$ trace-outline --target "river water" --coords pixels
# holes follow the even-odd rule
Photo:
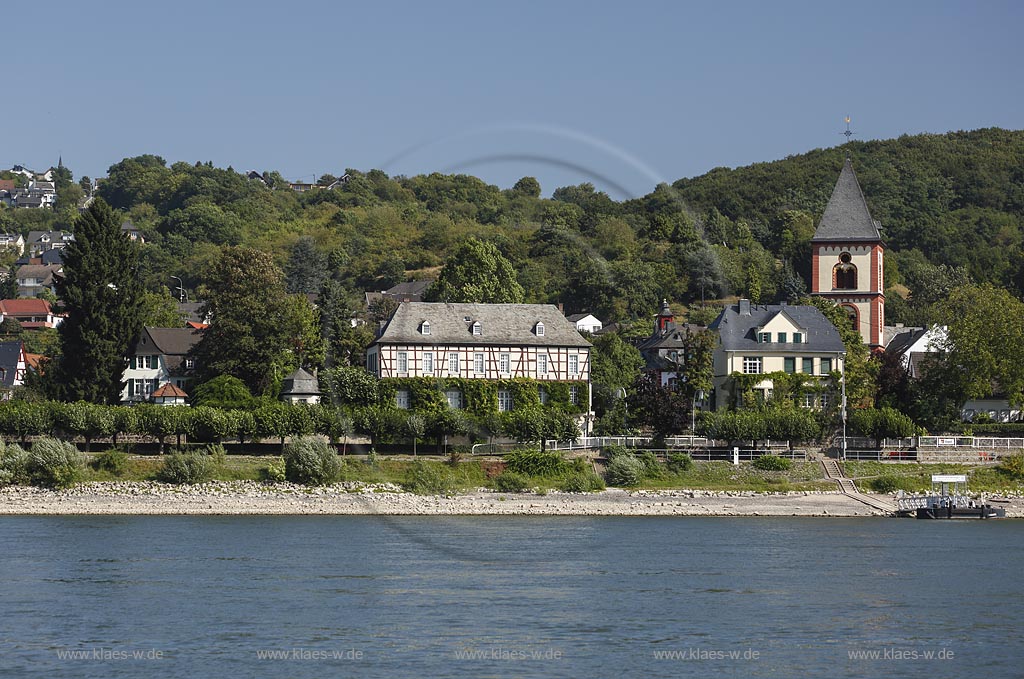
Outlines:
[[[932,522],[890,519],[493,517],[65,516],[0,518],[0,677],[745,677],[1022,677],[1024,667],[1024,522]]]

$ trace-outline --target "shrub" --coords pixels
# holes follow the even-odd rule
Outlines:
[[[1002,457],[998,470],[1016,480],[1024,480],[1024,454],[1015,454]]]
[[[117,476],[122,475],[127,469],[129,461],[129,455],[125,452],[117,448],[111,448],[96,456],[92,461],[91,467],[98,471],[106,471]]]
[[[605,484],[601,477],[591,470],[570,472],[559,484],[559,489],[568,492],[580,493],[600,491],[605,489]]]
[[[506,470],[493,479],[494,486],[498,491],[510,493],[525,492],[531,488],[528,477],[522,474],[512,471]]]
[[[658,479],[664,477],[665,467],[658,459],[656,454],[652,451],[647,450],[640,452],[637,456],[644,466],[644,478]]]
[[[570,467],[566,460],[557,452],[542,451],[534,449],[524,449],[509,453],[505,458],[507,469],[513,472],[532,477],[553,477],[566,473]]]
[[[603,456],[610,462],[619,456],[625,455],[628,456],[632,456],[632,452],[624,446],[615,444],[603,446],[602,451]]]
[[[899,490],[914,490],[914,484],[912,479],[893,475],[884,475],[870,480],[869,485],[872,490],[877,493],[886,494],[893,493]]]
[[[693,460],[689,453],[674,452],[669,454],[667,460],[667,467],[672,473],[679,474],[690,470],[693,466]]]
[[[305,485],[328,485],[337,481],[341,473],[341,463],[335,450],[322,439],[313,437],[302,437],[291,442],[285,447],[284,454],[285,475],[288,481]]]
[[[167,457],[156,475],[157,480],[165,483],[190,485],[208,481],[213,476],[214,464],[210,456],[194,451],[188,452],[176,452]]]
[[[27,453],[20,446],[12,445],[4,447],[0,441],[0,485],[23,485],[29,483],[29,478],[27,470]]]
[[[216,467],[221,467],[225,464],[227,455],[226,450],[223,445],[219,443],[215,443],[205,447],[206,454],[210,456],[212,464]]]
[[[75,446],[67,442],[49,438],[43,438],[34,442],[27,456],[26,470],[32,484],[49,487],[64,488],[74,485],[80,478],[85,461]]]
[[[759,457],[752,462],[754,468],[764,471],[786,471],[792,468],[792,460],[774,455],[768,454]]]
[[[444,465],[433,463],[419,462],[413,467],[411,481],[409,487],[414,493],[426,495],[453,495],[458,489],[458,484],[450,468]]]
[[[286,480],[286,466],[283,460],[275,460],[270,462],[264,467],[260,469],[260,477],[262,481],[273,482],[281,482]]]
[[[610,485],[619,486],[630,486],[639,484],[643,478],[646,470],[644,463],[639,459],[631,455],[618,455],[609,463],[606,469],[605,478]]]

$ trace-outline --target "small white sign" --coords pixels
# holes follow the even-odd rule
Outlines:
[[[956,446],[956,438],[937,438],[937,445],[942,446]]]

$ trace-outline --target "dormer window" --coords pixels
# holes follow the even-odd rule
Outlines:
[[[535,326],[535,335],[540,337],[545,335],[545,325],[541,322],[537,322]]]
[[[430,322],[425,320],[421,322],[420,331],[422,335],[430,335]]]
[[[793,343],[798,344],[804,343],[803,342],[803,333],[798,332],[794,332],[793,335]]]
[[[771,343],[771,332],[758,332],[757,339],[758,343]]]
[[[474,336],[478,336],[482,335],[482,327],[479,321],[472,323],[471,329]]]

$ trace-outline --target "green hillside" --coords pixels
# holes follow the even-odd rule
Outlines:
[[[810,239],[848,151],[865,193],[888,244],[887,279],[902,295],[890,295],[889,320],[921,323],[929,318],[930,304],[966,277],[1008,288],[1018,294],[1024,287],[1020,225],[1024,212],[1024,132],[989,129],[850,144],[732,170],[720,168],[701,176],[657,187],[639,199],[617,202],[588,184],[557,189],[551,199],[540,198],[540,186],[529,176],[506,190],[465,175],[390,177],[380,171],[346,170],[350,181],[335,188],[294,192],[277,172],[266,172],[266,183],[208,163],[172,163],[148,154],[114,164],[98,192],[146,235],[140,274],[148,288],[158,292],[178,275],[194,293],[223,245],[242,245],[268,251],[287,272],[293,292],[316,292],[330,279],[354,310],[360,306],[363,291],[381,289],[413,277],[433,277],[455,246],[471,235],[493,243],[513,265],[528,302],[564,303],[567,312],[593,311],[608,321],[642,320],[644,330],[663,297],[681,306],[738,294],[764,303],[799,295],[806,287]],[[76,211],[66,198],[57,211],[0,209],[0,230],[71,228]],[[79,188],[69,176],[64,184],[68,196]],[[336,178],[325,175],[320,182],[325,187]]]

